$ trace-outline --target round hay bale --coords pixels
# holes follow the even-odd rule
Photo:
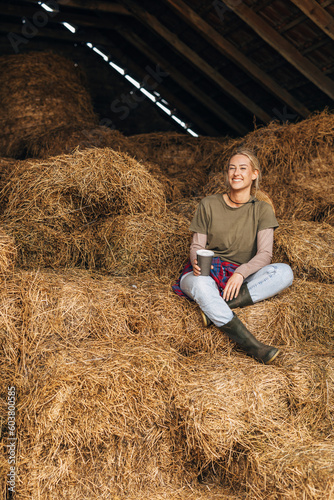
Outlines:
[[[101,126],[94,126],[90,128],[80,128],[72,126],[46,132],[31,140],[28,146],[27,155],[36,158],[46,158],[63,154],[68,154],[77,149],[81,150],[94,147],[101,148],[109,147],[116,151],[127,152],[127,138],[117,130],[113,130],[107,127]]]
[[[180,272],[189,252],[191,234],[188,228],[188,220],[182,216],[167,211],[158,216],[144,213],[126,216],[118,216],[107,220],[99,227],[98,231],[101,241],[101,267],[121,275],[149,272],[158,276],[177,276]]]
[[[66,213],[71,214],[77,212],[76,218],[86,223],[109,214],[131,214],[140,212],[153,213],[159,213],[165,209],[165,200],[161,186],[149,173],[145,167],[126,154],[117,152],[110,148],[93,148],[82,151],[77,150],[71,155],[62,155],[42,161],[32,160],[17,163],[17,167],[8,181],[7,185],[0,194],[1,198],[8,197],[6,214],[14,216],[15,212],[20,210],[29,220],[29,213],[35,206],[40,211],[41,217]]]
[[[29,53],[5,56],[0,57],[0,122],[2,133],[1,154],[5,156],[21,157],[25,155],[31,141],[36,141],[40,135],[66,127],[92,127],[98,123],[97,115],[94,113],[90,96],[84,85],[84,77],[82,72],[72,61],[51,52],[29,52]]]
[[[273,260],[277,262],[283,261],[289,263],[297,277],[309,279],[312,278],[325,283],[334,283],[334,228],[330,225],[326,223],[312,222],[308,221],[280,220],[279,225],[275,232]]]
[[[14,237],[18,246],[19,260],[25,265],[34,264],[40,260],[40,265],[51,265],[55,267],[81,262],[85,265],[94,263],[93,253],[97,254],[99,250],[95,245],[94,232],[94,222],[111,214],[133,214],[143,211],[150,214],[157,214],[165,210],[165,199],[162,187],[158,181],[149,173],[145,167],[126,154],[118,153],[109,148],[93,148],[40,161],[36,160],[29,160],[18,162],[15,169],[0,194],[0,202],[5,204],[6,208],[1,218],[2,222]]]

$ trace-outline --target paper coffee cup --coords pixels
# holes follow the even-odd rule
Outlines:
[[[210,250],[204,249],[197,251],[197,259],[198,265],[201,269],[201,275],[204,276],[209,276],[211,271],[212,257],[213,259],[214,253],[214,252]]]

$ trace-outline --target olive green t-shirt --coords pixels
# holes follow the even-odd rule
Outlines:
[[[225,201],[222,194],[215,194],[202,199],[197,209],[190,226],[191,231],[207,235],[207,243],[206,248],[214,251],[215,255],[220,257],[225,261],[231,262],[240,265],[246,263],[255,256],[257,249],[257,233],[264,229],[278,227],[278,223],[271,205],[264,201],[259,201],[252,195],[249,203],[245,204],[238,208],[233,208],[228,206]]]

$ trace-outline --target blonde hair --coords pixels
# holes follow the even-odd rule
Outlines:
[[[257,178],[252,182],[251,193],[254,194],[259,190],[259,186],[261,179],[262,175],[261,170],[260,163],[254,151],[244,147],[240,147],[233,151],[228,160],[227,169],[225,179],[226,186],[229,191],[230,187],[228,181],[228,166],[232,157],[236,155],[242,155],[246,156],[249,160],[253,171],[257,170],[258,174]]]

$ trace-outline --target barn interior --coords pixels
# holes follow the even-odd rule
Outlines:
[[[0,490],[4,499],[47,499],[177,500],[252,499],[331,500],[334,489],[334,181],[334,0],[118,0],[0,0],[0,273],[1,415]],[[280,227],[275,232],[273,262],[289,263],[294,273],[294,284],[276,297],[237,311],[238,316],[261,341],[278,345],[281,353],[273,365],[264,366],[249,358],[214,326],[205,329],[198,305],[174,294],[172,287],[189,257],[190,223],[201,198],[225,191],[225,167],[232,152],[240,145],[254,150],[260,161],[263,179],[257,197],[272,204]]]

